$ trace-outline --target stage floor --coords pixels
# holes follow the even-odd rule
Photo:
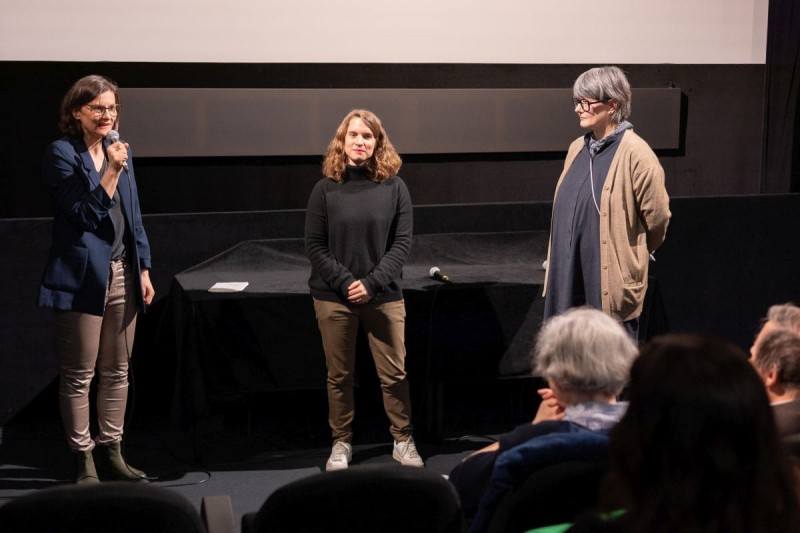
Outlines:
[[[242,514],[256,511],[270,494],[282,485],[323,470],[330,451],[330,434],[327,424],[327,406],[324,391],[281,391],[247,398],[230,398],[227,403],[216,404],[214,412],[195,427],[183,430],[173,427],[166,413],[160,418],[133,406],[126,429],[125,454],[130,463],[159,479],[153,483],[185,495],[199,511],[203,496],[230,495],[238,531]],[[487,383],[457,383],[444,390],[444,400],[447,404],[443,437],[431,438],[419,427],[415,433],[415,439],[428,469],[445,475],[468,454],[492,442],[496,435],[532,419],[538,404],[536,380],[530,378]],[[64,439],[57,411],[57,387],[51,387],[30,408],[0,430],[0,504],[37,490],[71,483],[72,459]],[[377,383],[366,381],[357,391],[353,464],[393,464],[387,420],[383,412]]]

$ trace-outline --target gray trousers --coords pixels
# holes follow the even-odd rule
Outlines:
[[[122,261],[113,261],[110,266],[104,317],[72,311],[55,311],[57,349],[62,360],[59,389],[59,399],[61,415],[69,447],[74,451],[91,450],[95,444],[90,435],[90,414],[89,391],[96,369],[98,380],[96,404],[98,421],[97,443],[106,445],[122,439],[128,392],[128,362],[133,346],[137,314],[136,299],[131,295],[134,288],[131,269]]]

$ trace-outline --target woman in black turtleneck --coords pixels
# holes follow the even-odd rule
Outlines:
[[[359,324],[365,329],[381,385],[384,404],[394,442],[393,458],[404,465],[423,466],[412,437],[410,393],[405,370],[405,306],[399,282],[403,265],[409,255],[412,236],[412,205],[406,185],[397,175],[402,163],[377,116],[367,110],[353,110],[343,119],[327,149],[323,164],[324,177],[315,186],[309,199],[305,223],[305,247],[312,266],[309,281],[326,359],[329,418],[334,444],[326,466],[327,471],[347,468],[352,458],[352,424],[354,417],[353,381],[356,341]]]

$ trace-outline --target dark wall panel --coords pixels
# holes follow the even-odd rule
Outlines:
[[[791,301],[800,305],[800,234],[797,230],[797,214],[800,210],[800,194],[678,199],[671,203],[672,217],[664,245],[657,251],[654,271],[659,280],[670,326],[676,331],[708,331],[734,341],[744,348],[749,348],[769,305]]]
[[[202,89],[188,88],[120,88],[120,99],[124,104],[125,141],[137,146],[138,157],[316,156],[326,151],[331,134],[351,109],[368,109],[380,116],[396,149],[404,154],[453,154],[551,152],[560,151],[582,132],[570,104],[573,95],[571,89],[463,89],[253,89],[231,88]],[[681,92],[678,88],[635,88],[632,97],[638,103],[632,118],[640,135],[647,139],[653,149],[676,150],[680,148]],[[162,123],[181,124],[180,132],[164,127]]]
[[[761,191],[768,193],[785,191],[788,187],[794,193],[800,191],[800,11],[796,0],[770,0],[768,26],[766,86],[765,96],[764,157],[764,165]]]

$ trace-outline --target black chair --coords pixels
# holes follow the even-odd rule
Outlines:
[[[235,526],[229,496],[216,496],[203,498],[203,517],[186,497],[169,489],[150,485],[122,482],[105,482],[91,485],[73,485],[44,489],[12,501],[0,507],[0,529],[6,533],[111,533],[233,533]],[[207,520],[212,527],[207,527],[203,520]]]
[[[592,508],[596,502],[607,465],[607,459],[567,461],[542,468],[531,473],[523,483],[503,497],[493,515],[488,529],[489,533],[515,533],[549,525],[572,522],[582,513]]]
[[[402,532],[460,533],[464,530],[465,524],[457,493],[452,485],[439,474],[422,468],[394,465],[359,465],[343,470],[319,473],[293,482],[282,487],[269,496],[258,512],[244,515],[242,519],[242,533],[277,533],[301,531],[305,533]]]

